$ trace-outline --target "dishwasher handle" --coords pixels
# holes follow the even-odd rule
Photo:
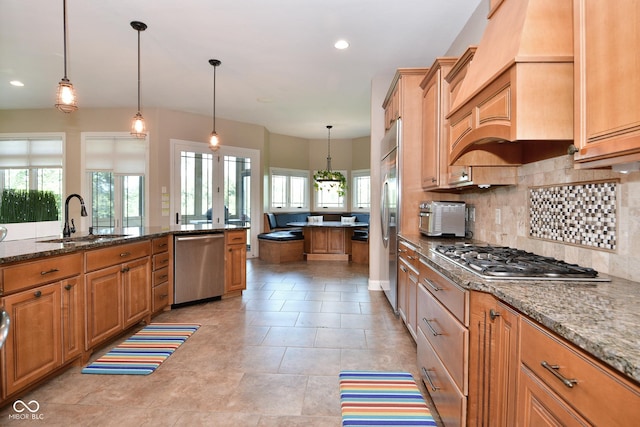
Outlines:
[[[175,239],[176,242],[181,242],[188,241],[201,240],[215,238],[224,238],[224,234],[222,233],[218,233],[220,234],[206,234],[198,236],[183,236],[185,237],[176,236]]]

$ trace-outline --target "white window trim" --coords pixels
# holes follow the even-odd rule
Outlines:
[[[131,134],[128,132],[81,132],[81,158],[80,162],[81,172],[81,194],[85,201],[87,210],[91,212],[91,201],[90,186],[87,182],[86,175],[87,174],[85,158],[86,144],[87,138],[96,138],[100,137],[109,138],[125,137],[130,138]],[[150,199],[149,184],[150,180],[149,174],[150,170],[149,151],[149,133],[146,134],[145,140],[147,144],[145,163],[146,163],[145,170],[144,188],[145,194],[144,208],[145,216],[144,226],[149,227],[149,197]],[[90,225],[90,216],[80,218],[80,230],[86,231]]]
[[[269,193],[269,204],[268,202],[269,211],[286,212],[290,212],[309,211],[310,201],[310,192],[309,188],[313,185],[311,176],[308,170],[295,169],[275,167],[271,167],[269,170],[268,189]],[[273,207],[272,202],[272,177],[274,173],[279,175],[291,177],[291,176],[302,177],[306,178],[308,183],[305,195],[304,206],[300,207],[290,207],[290,194],[287,194],[287,206],[283,207]]]
[[[354,182],[356,178],[361,177],[368,176],[371,180],[371,169],[362,169],[360,170],[353,170],[351,178],[351,188],[354,189]],[[358,212],[366,213],[370,212],[371,202],[369,208],[370,209],[359,208],[357,205],[357,200],[355,200],[356,196],[357,195],[355,191],[351,191],[351,211],[354,213],[360,213]]]

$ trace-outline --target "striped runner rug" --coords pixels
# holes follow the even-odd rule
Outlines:
[[[201,324],[173,323],[151,323],[119,345],[81,370],[84,374],[113,374],[148,375],[156,369],[199,328]]]
[[[437,426],[411,374],[407,372],[353,371],[341,371],[340,376],[340,391],[343,426]]]

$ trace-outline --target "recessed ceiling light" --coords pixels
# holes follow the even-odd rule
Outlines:
[[[23,87],[24,85],[25,84],[20,81],[16,80],[13,80],[9,82],[12,86],[19,87]]]
[[[335,48],[341,50],[345,49],[349,47],[349,43],[345,40],[338,40],[334,45]]]

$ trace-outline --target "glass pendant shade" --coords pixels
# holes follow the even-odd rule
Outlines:
[[[210,135],[209,142],[209,148],[213,151],[217,151],[220,147],[220,139],[218,134],[214,131],[212,131]]]
[[[132,122],[131,131],[131,135],[137,138],[145,138],[147,134],[146,124],[143,117],[139,111],[134,117]]]
[[[77,100],[75,92],[73,86],[67,78],[63,78],[59,83],[57,92],[56,103],[55,105],[57,109],[65,113],[69,113],[77,110]]]

